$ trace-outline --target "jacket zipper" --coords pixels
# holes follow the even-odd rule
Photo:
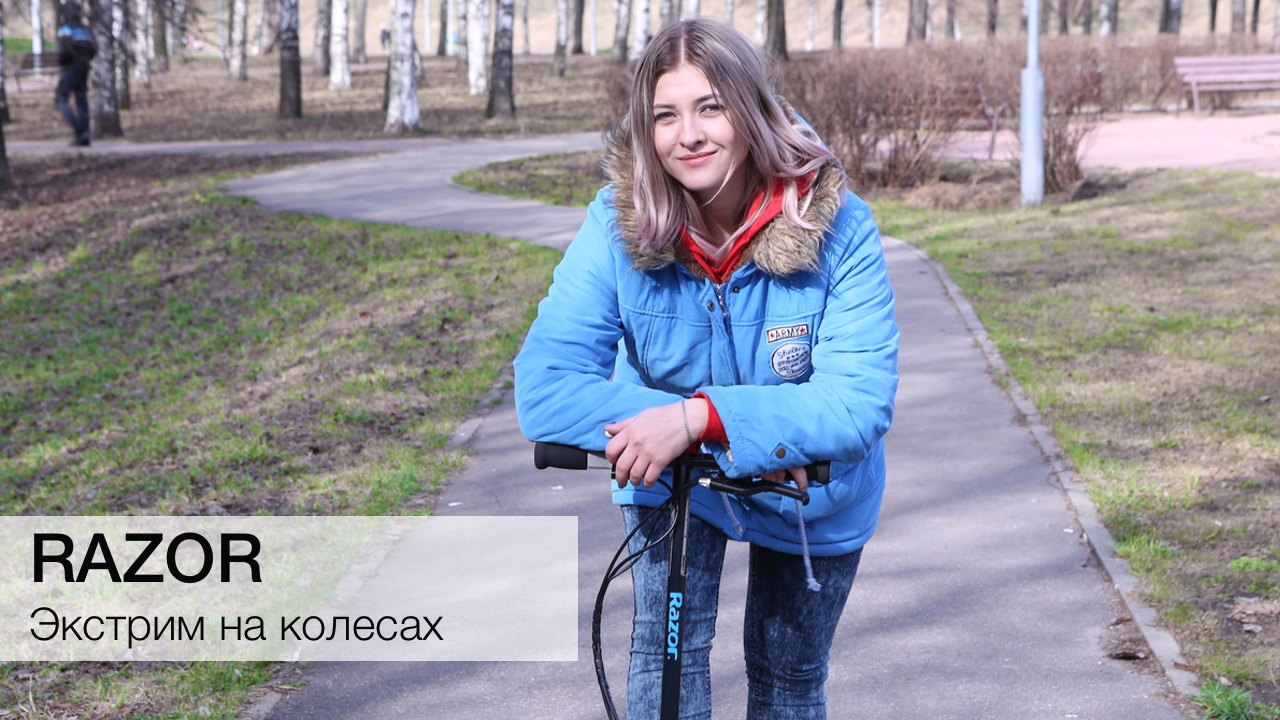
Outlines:
[[[713,283],[716,299],[722,314],[722,325],[725,335],[728,348],[729,366],[732,375],[731,384],[739,384],[739,375],[736,363],[736,350],[723,292],[725,283]]]

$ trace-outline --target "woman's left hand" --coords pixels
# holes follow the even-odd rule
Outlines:
[[[807,472],[804,466],[794,466],[786,470],[776,470],[760,475],[761,479],[781,484],[786,480],[787,473],[789,472],[797,487],[802,491],[807,490],[808,485]]]
[[[689,438],[699,438],[706,426],[708,412],[705,399],[693,399],[647,409],[632,418],[607,425],[603,428],[612,438],[605,448],[606,456],[616,467],[617,482],[622,488],[628,480],[633,484],[651,488],[671,461],[687,449],[691,443]]]

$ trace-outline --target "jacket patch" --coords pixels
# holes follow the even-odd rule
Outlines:
[[[802,323],[793,325],[770,328],[766,330],[767,343],[772,344],[779,341],[788,340],[809,335],[810,333],[810,327],[808,323]]]
[[[809,370],[811,362],[811,346],[804,342],[788,342],[777,347],[772,353],[770,362],[773,372],[779,377],[785,380],[792,380],[801,377]]]

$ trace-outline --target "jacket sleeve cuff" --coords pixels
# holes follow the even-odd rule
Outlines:
[[[700,441],[714,441],[724,443],[728,443],[728,438],[722,421],[717,410],[708,396],[702,392],[698,392],[690,399],[701,399],[707,402],[708,416],[706,426],[698,439]]]

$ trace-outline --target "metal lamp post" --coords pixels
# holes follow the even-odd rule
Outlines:
[[[1021,165],[1021,202],[1023,206],[1043,204],[1045,174],[1043,126],[1044,114],[1044,75],[1039,66],[1039,50],[1040,0],[1024,0],[1028,5],[1027,33],[1028,37],[1027,66],[1021,71],[1021,100],[1020,137],[1022,150]]]

